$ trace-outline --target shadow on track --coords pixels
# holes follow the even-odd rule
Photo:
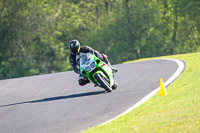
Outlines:
[[[33,103],[46,102],[60,100],[73,98],[82,97],[88,96],[102,94],[106,92],[104,91],[98,91],[94,92],[90,92],[77,94],[74,94],[66,96],[61,96],[46,98],[38,100],[29,101],[16,103],[4,105],[0,105],[0,107],[12,106],[17,105],[24,104]]]

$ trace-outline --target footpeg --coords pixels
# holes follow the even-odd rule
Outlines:
[[[114,73],[118,72],[118,69],[112,68],[113,72],[116,72]]]

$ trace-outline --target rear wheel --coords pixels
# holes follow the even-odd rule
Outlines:
[[[113,90],[117,89],[118,85],[119,84],[115,81],[117,80],[114,80],[114,85],[112,86],[112,90]]]
[[[102,77],[101,74],[99,74],[99,73],[95,75],[95,78],[98,82],[106,91],[111,92],[112,90],[112,89],[109,84],[109,82]]]

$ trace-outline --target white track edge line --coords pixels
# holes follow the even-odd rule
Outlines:
[[[124,115],[128,113],[143,103],[149,99],[160,90],[160,87],[158,87],[143,98],[131,107],[125,111],[121,114],[99,125],[104,125]],[[177,78],[183,71],[185,67],[184,63],[181,61],[177,59],[162,58],[161,60],[170,60],[176,62],[178,66],[178,67],[175,73],[165,82],[164,81],[164,86],[167,86]],[[156,60],[160,60],[161,59],[154,59]]]

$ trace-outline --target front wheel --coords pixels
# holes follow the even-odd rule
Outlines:
[[[101,86],[102,87],[107,91],[110,92],[112,92],[112,89],[109,84],[108,81],[106,81],[99,73],[94,76],[97,81]]]

